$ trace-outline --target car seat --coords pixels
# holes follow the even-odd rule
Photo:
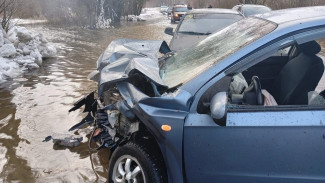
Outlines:
[[[314,91],[322,76],[324,71],[324,65],[322,59],[315,55],[321,51],[320,45],[315,41],[311,41],[297,46],[299,47],[300,52],[297,56],[288,61],[288,62],[282,69],[277,77],[275,78],[271,92],[275,99],[279,105],[308,105],[308,91]]]

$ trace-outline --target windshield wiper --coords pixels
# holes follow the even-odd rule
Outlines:
[[[173,87],[169,88],[168,88],[166,92],[169,92],[167,93],[172,92],[173,92],[177,90],[177,89],[183,85],[183,83],[181,83]]]
[[[197,35],[208,35],[212,33],[204,33],[189,31],[179,31],[181,32],[177,32],[180,33],[184,34]]]

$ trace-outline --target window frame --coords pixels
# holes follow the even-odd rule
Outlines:
[[[205,90],[200,91],[195,94],[195,99],[192,103],[190,108],[190,112],[198,112],[199,103],[205,92],[210,88],[217,82],[223,78],[223,77],[232,76],[245,70],[257,64],[270,57],[274,54],[279,50],[287,47],[291,45],[300,44],[313,40],[324,39],[325,37],[325,25],[321,26],[317,26],[309,28],[296,31],[282,36],[276,39],[272,40],[268,43],[254,50],[227,67],[220,73],[203,86],[200,88]],[[325,106],[318,107],[305,105],[307,106],[304,107],[297,105],[289,106],[282,107],[276,106],[278,111],[282,111],[313,110],[324,110]],[[267,111],[264,107],[260,108],[262,106],[257,106],[253,107],[248,107],[244,109],[239,109],[243,112],[258,111]],[[233,112],[230,108],[229,112]],[[270,107],[266,109],[271,109]],[[255,109],[259,108],[261,109]]]
[[[227,104],[227,112],[259,112],[263,111],[267,112],[284,111],[314,111],[325,110],[325,105],[289,105],[267,106],[257,106],[243,105],[239,105]],[[300,44],[310,41],[314,40],[325,39],[325,34],[324,36],[320,38],[315,35],[316,36],[310,35],[308,30],[306,32],[293,35],[294,39],[292,44],[284,44],[280,46],[277,50],[280,50],[285,48],[289,46],[291,46],[291,48],[288,53],[289,58],[293,52],[293,48],[297,49],[297,45]],[[264,59],[257,59],[260,60],[255,63],[255,64],[244,69],[245,70],[257,64],[262,62],[266,59],[273,56],[270,53],[265,55],[271,55]],[[323,31],[325,32],[325,27],[322,27]],[[314,31],[312,28],[310,31]],[[303,34],[307,35],[305,36],[301,35]],[[309,35],[310,39],[307,39]],[[263,49],[267,49],[267,47]]]

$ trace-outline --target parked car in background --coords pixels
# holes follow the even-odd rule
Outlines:
[[[98,91],[96,96],[92,93],[75,104],[74,111],[86,104],[84,111],[90,114],[82,122],[94,128],[89,142],[97,141],[98,149],[106,147],[110,149],[110,158],[108,172],[108,182],[167,183],[199,183],[203,182],[250,183],[254,182],[273,183],[325,183],[325,133],[324,56],[317,41],[325,38],[325,7],[306,7],[274,11],[244,18],[213,34],[189,48],[172,54],[164,41],[158,41],[119,39],[112,42],[97,61],[97,68],[92,78],[98,81]],[[276,53],[283,49],[289,50],[286,55]],[[268,103],[272,95],[275,102]],[[158,58],[158,52],[163,53],[162,57]],[[92,150],[97,149],[89,144]]]
[[[165,33],[173,36],[169,46],[172,50],[177,51],[181,50],[185,48],[190,47],[195,43],[205,38],[212,33],[225,27],[245,17],[242,14],[233,10],[225,9],[194,9],[196,10],[191,10],[187,12],[176,28],[175,32],[173,32],[173,28],[169,27],[165,28]]]
[[[168,7],[169,6],[161,6],[160,8],[160,12],[163,13],[167,13]]]
[[[187,6],[185,5],[176,5],[174,6],[173,7],[171,13],[171,23],[175,23],[176,21],[180,21],[181,19],[188,10]]]
[[[272,11],[272,9],[266,6],[253,4],[239,4],[241,5],[237,5],[232,8],[232,9],[241,13],[246,17],[249,16],[257,14],[260,14]]]

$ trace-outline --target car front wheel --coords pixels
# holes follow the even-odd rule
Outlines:
[[[117,148],[114,152],[111,158],[109,168],[109,173],[108,177],[109,179],[109,183],[149,183],[153,182],[158,183],[163,183],[167,179],[163,175],[163,168],[159,164],[159,159],[153,154],[148,151],[145,147],[140,145],[133,142],[129,142],[124,145]]]

